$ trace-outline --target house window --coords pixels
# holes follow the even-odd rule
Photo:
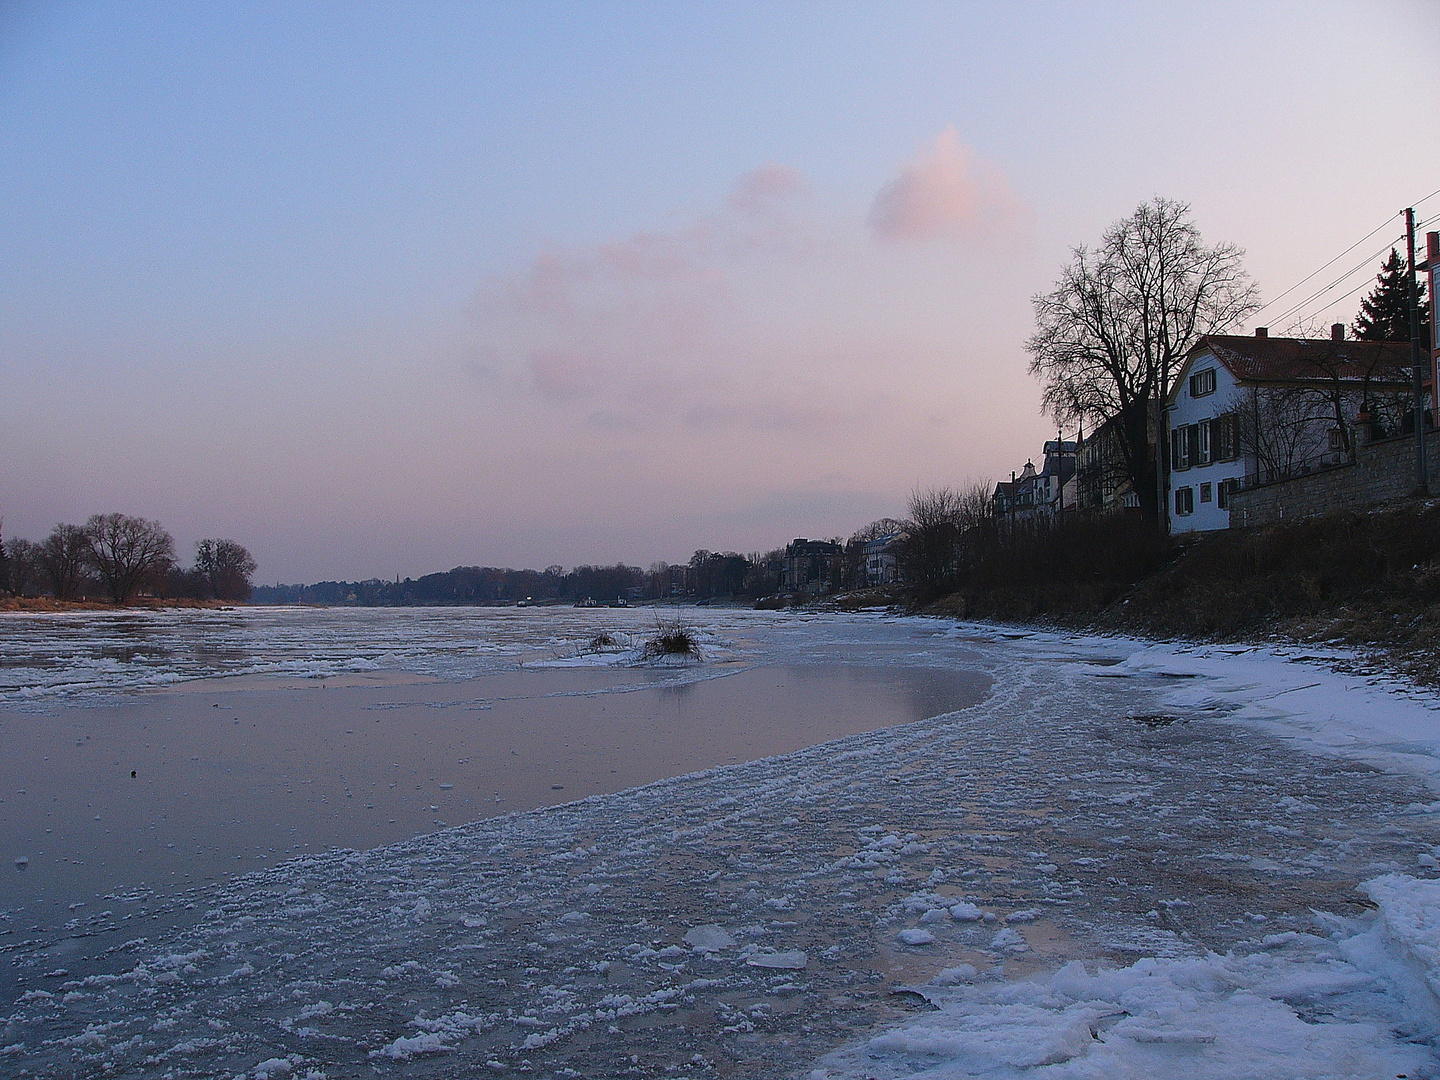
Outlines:
[[[1329,449],[1332,451],[1341,451],[1345,449],[1344,432],[1338,428],[1332,428],[1329,432]]]
[[[1228,461],[1238,456],[1238,418],[1233,414],[1227,414],[1216,418],[1211,422],[1212,432],[1212,461]]]
[[[1175,489],[1174,495],[1175,515],[1182,516],[1192,514],[1194,509],[1193,488],[1187,486]]]
[[[1207,369],[1196,373],[1191,376],[1189,382],[1190,393],[1191,397],[1200,397],[1213,393],[1216,389],[1216,374],[1215,369]]]
[[[1186,434],[1188,465],[1198,465],[1203,463],[1200,454],[1200,425],[1187,425],[1184,430]]]
[[[1191,442],[1190,433],[1193,429],[1192,426],[1186,425],[1177,428],[1171,432],[1171,453],[1172,467],[1176,469],[1188,469],[1191,464]]]
[[[1238,481],[1234,479],[1228,479],[1218,484],[1217,501],[1218,508],[1222,510],[1229,510],[1233,495],[1238,487]]]
[[[1198,438],[1197,447],[1198,451],[1195,458],[1196,464],[1201,465],[1209,464],[1212,460],[1211,451],[1213,421],[1208,420],[1196,425]]]
[[[1208,503],[1212,501],[1212,483],[1207,482],[1200,484],[1200,503]]]

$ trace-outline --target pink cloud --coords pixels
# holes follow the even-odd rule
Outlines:
[[[566,351],[537,351],[528,358],[528,365],[535,387],[543,396],[559,402],[573,401],[593,395],[598,386],[599,372],[595,364],[577,353]]]
[[[741,175],[737,180],[728,199],[728,207],[747,214],[763,214],[773,212],[777,204],[809,193],[809,188],[802,174],[791,167],[770,163]]]
[[[961,140],[953,126],[940,131],[925,154],[902,170],[901,175],[881,189],[873,202],[868,220],[877,237],[887,240],[961,239],[992,233],[1012,223],[1020,204],[1004,175],[995,166],[978,158]]]
[[[621,240],[602,245],[597,249],[598,259],[620,274],[638,278],[669,278],[687,275],[697,270],[697,250],[701,245],[703,234],[693,229],[689,235],[676,235],[659,232],[638,232]]]

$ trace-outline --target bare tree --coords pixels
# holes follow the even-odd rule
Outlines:
[[[1125,469],[1145,513],[1155,519],[1160,511],[1156,447],[1159,405],[1170,389],[1188,349],[1200,335],[1229,330],[1258,307],[1257,291],[1240,264],[1244,251],[1228,243],[1206,248],[1185,204],[1156,197],[1107,229],[1097,250],[1076,247],[1053,292],[1033,298],[1037,329],[1025,345],[1032,358],[1029,371],[1042,380],[1045,407],[1061,424],[1084,420],[1093,426],[1118,417]]]
[[[903,523],[908,536],[903,551],[903,564],[907,579],[922,597],[938,596],[956,587],[962,566],[964,541],[967,533],[989,520],[988,484],[976,483],[963,490],[946,487],[912,492],[909,503],[909,518]]]
[[[91,516],[84,529],[90,560],[104,581],[115,604],[124,604],[144,585],[164,575],[174,560],[174,543],[169,533],[157,522],[118,513]]]
[[[1313,430],[1316,423],[1328,419],[1323,405],[1304,387],[1249,387],[1245,393],[1239,412],[1238,434],[1241,452],[1255,459],[1257,478],[1264,483],[1294,475],[1308,454],[1314,439]]]
[[[903,532],[905,528],[905,523],[895,518],[885,517],[871,522],[855,532],[850,538],[850,543],[862,543]]]
[[[41,546],[42,565],[54,596],[61,600],[73,599],[86,573],[90,558],[90,547],[86,531],[83,527],[67,524],[57,524]]]
[[[22,538],[8,541],[6,545],[9,564],[9,585],[11,592],[18,596],[32,596],[37,594],[45,580],[44,550],[41,545]]]
[[[249,599],[253,590],[251,579],[257,568],[257,563],[245,547],[232,540],[224,539],[207,539],[197,542],[194,570],[205,578],[212,595],[219,600],[242,601]]]

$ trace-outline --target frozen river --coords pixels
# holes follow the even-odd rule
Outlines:
[[[113,624],[47,627],[32,619],[7,639],[3,739],[79,714],[116,717],[169,682],[229,674],[263,683],[321,675],[373,696],[403,692],[441,728],[467,703],[491,712],[498,700],[467,689],[520,672],[593,681],[566,691],[549,740],[602,724],[600,706],[733,687],[698,714],[672,717],[671,729],[764,713],[759,730],[821,732],[828,741],[773,750],[751,729],[745,761],[636,727],[614,745],[633,758],[661,745],[700,770],[511,814],[499,813],[385,845],[312,852],[236,878],[113,892],[106,909],[79,908],[66,928],[12,918],[2,939],[17,984],[0,1042],[0,1069],[40,1076],[751,1076],[756,1077],[1435,1076],[1438,932],[1435,710],[1430,697],[1284,651],[1193,649],[1000,631],[917,619],[690,611],[707,644],[704,663],[660,670],[633,667],[633,654],[584,650],[597,626],[642,636],[654,614],[635,612],[235,612],[216,622],[214,643],[200,615],[148,615],[146,649],[123,650]],[[289,690],[293,724],[305,724],[311,688]],[[468,748],[467,760],[511,756],[503,742]],[[825,729],[824,716],[849,710],[848,728]],[[457,764],[441,791],[461,790],[466,774]]]

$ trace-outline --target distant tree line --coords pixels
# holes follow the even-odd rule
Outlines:
[[[43,541],[0,538],[0,592],[23,597],[48,596],[62,601],[103,598],[119,606],[145,596],[166,599],[248,601],[257,562],[242,545],[230,539],[207,539],[197,542],[194,562],[186,569],[176,559],[174,540],[158,521],[117,513],[92,515],[84,525],[57,524]]]
[[[580,565],[568,571],[555,564],[543,570],[464,566],[415,578],[377,579],[255,586],[252,597],[255,603],[378,606],[506,605],[529,601],[551,603],[594,601],[603,604],[670,599],[750,599],[778,590],[780,551],[750,556],[701,549],[686,564],[654,563],[647,569],[622,563],[611,565]]]

